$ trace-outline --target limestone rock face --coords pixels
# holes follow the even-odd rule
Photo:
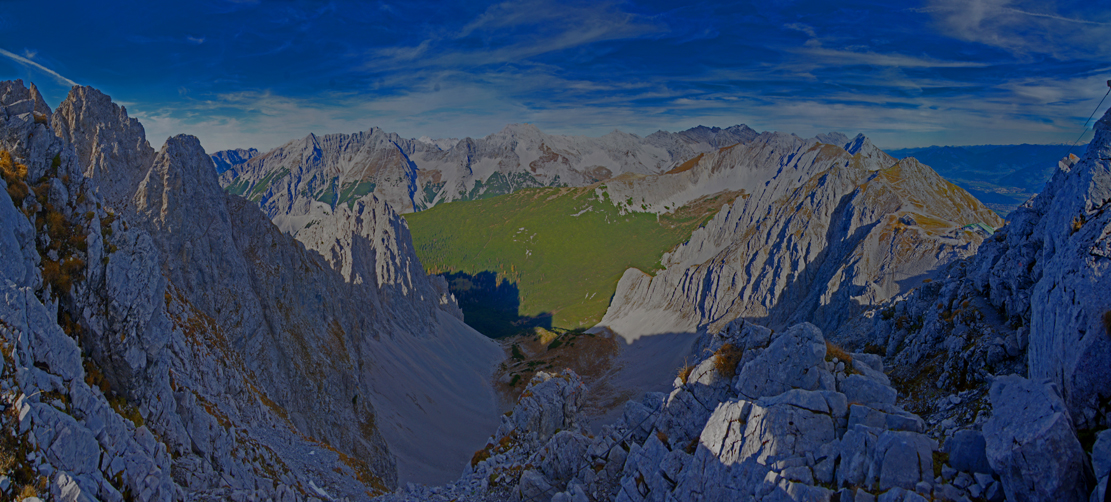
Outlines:
[[[884,354],[893,380],[900,382],[929,425],[929,432],[961,452],[967,445],[967,435],[985,428],[989,420],[1002,421],[1020,405],[1007,400],[1023,397],[1018,391],[991,396],[992,410],[983,408],[1003,375],[1018,375],[1039,383],[1046,379],[1057,388],[1041,401],[1063,404],[1066,416],[1042,420],[1045,429],[1027,430],[1019,443],[1034,450],[1049,444],[1065,445],[1070,434],[1097,432],[1111,425],[1111,409],[1107,408],[1111,344],[1106,313],[1111,309],[1111,302],[1103,292],[1109,289],[1107,244],[1111,222],[1104,206],[1111,201],[1111,176],[1107,159],[1111,154],[1111,117],[1105,115],[1096,125],[1096,133],[1085,155],[1063,159],[1043,192],[1010,214],[1010,222],[982,244],[975,256],[954,262],[937,272],[935,280],[842,325],[831,337],[846,346],[869,347]],[[1057,467],[1066,461],[1078,469],[1088,463],[1087,459],[1031,453],[1026,469],[1039,472],[1044,486],[1071,486],[1084,484]],[[963,455],[952,466],[978,473],[987,470]],[[1007,490],[1027,493],[1012,472]],[[1006,460],[1008,468],[1018,469],[1014,460]]]
[[[842,500],[865,499],[875,493],[891,493],[903,500],[967,491],[935,478],[933,458],[938,444],[919,431],[894,428],[905,423],[883,417],[899,417],[913,422],[916,417],[894,404],[872,403],[867,409],[881,420],[876,424],[852,423],[842,386],[844,374],[832,360],[826,360],[824,336],[814,325],[801,324],[779,333],[739,320],[728,324],[718,335],[705,334],[698,345],[707,349],[686,376],[677,378],[671,394],[649,394],[626,405],[623,417],[592,436],[572,419],[582,383],[569,371],[557,376],[539,372],[501,426],[457,482],[437,488],[411,486],[387,496],[383,500],[621,500],[829,500],[836,496]],[[769,368],[769,359],[782,375],[814,374],[814,382],[779,379],[780,385],[751,388],[743,381],[758,368]],[[850,354],[874,376],[861,376],[880,386],[891,388],[867,362],[877,362],[866,354]],[[739,373],[722,373],[719,358],[738,359]],[[800,357],[789,357],[785,348],[814,348]],[[565,428],[549,436],[558,422]],[[984,483],[998,483],[989,476]]]
[[[235,165],[244,163],[259,155],[260,152],[254,148],[243,149],[238,149],[226,150],[215,153],[211,156],[216,166],[216,170],[218,175],[223,173],[230,169]]]
[[[324,497],[360,497],[395,486],[399,478],[428,482],[454,475],[497,422],[496,404],[488,382],[492,367],[504,356],[496,345],[464,325],[444,284],[423,275],[402,222],[386,205],[367,200],[353,224],[332,224],[353,235],[332,237],[358,250],[332,262],[276,228],[255,204],[221,190],[212,161],[194,137],[171,137],[156,155],[147,145],[140,125],[96,90],[76,87],[55,114],[44,113],[37,92],[17,82],[0,83],[0,148],[29,169],[12,182],[34,185],[25,190],[0,182],[0,275],[0,350],[0,407],[20,412],[0,414],[0,439],[40,453],[17,460],[47,478],[55,497],[119,500],[128,491],[139,500],[224,499],[299,499],[308,494]],[[342,263],[369,280],[362,284],[341,273]],[[10,496],[18,486],[0,482],[0,492]]]
[[[761,320],[775,327],[806,320],[829,329],[904,291],[907,286],[943,264],[974,253],[984,236],[961,226],[982,222],[998,227],[1003,221],[967,193],[942,179],[930,169],[911,158],[898,161],[880,152],[862,136],[838,146],[780,133],[765,133],[745,144],[704,156],[691,172],[704,171],[731,187],[745,192],[693,235],[689,241],[661,259],[665,269],[652,278],[634,269],[625,273],[602,323],[630,340],[645,335],[670,332],[693,332],[705,327],[714,331],[738,316]]]
[[[820,332],[811,325],[802,324],[792,327],[790,336],[780,336],[758,356],[744,365],[740,372],[738,391],[743,395],[753,399],[763,396],[779,395],[792,389],[801,389],[809,391],[822,390],[833,390],[828,380],[823,382],[826,350],[825,341]]]
[[[662,173],[697,155],[751,140],[757,133],[743,125],[725,129],[700,127],[678,133],[660,131],[645,138],[617,131],[599,138],[547,135],[530,124],[513,124],[485,138],[453,141],[412,140],[376,128],[356,134],[311,135],[288,143],[269,152],[251,155],[249,151],[226,151],[213,154],[223,187],[257,202],[282,230],[295,234],[327,215],[371,192],[401,214],[425,209],[444,202],[473,199],[507,193],[526,187],[555,186],[584,186],[623,175],[636,176]]]
[[[1084,501],[1088,498],[1092,483],[1088,459],[1076,437],[1068,411],[1053,385],[1031,381],[1018,376],[1007,376],[998,378],[992,386],[991,399],[994,416],[984,424],[988,460],[994,470],[1000,474],[1008,499],[1017,501],[1040,500]]]
[[[53,157],[60,152],[50,131],[50,125],[52,118],[52,112],[33,83],[28,88],[21,80],[0,82],[0,99],[5,104],[2,118],[4,126],[2,140],[17,158],[28,159],[23,162],[28,168],[28,180],[38,180],[50,166]]]
[[[1098,483],[1093,490],[1090,500],[1096,501],[1100,501],[1104,500],[1107,494],[1107,486],[1111,477],[1111,431],[1105,430],[1098,434],[1091,456],[1094,473]]]
[[[446,282],[439,276],[427,277],[411,245],[411,238],[407,225],[387,203],[373,195],[368,195],[356,201],[350,208],[341,205],[333,216],[299,232],[297,238],[309,249],[317,251],[349,282],[375,284],[381,292],[399,298],[410,298],[414,300],[408,304],[443,309],[462,321],[462,314],[453,295],[447,291]],[[415,313],[414,317],[434,315],[426,309]]]
[[[1111,395],[1111,327],[1105,314],[1111,310],[1111,299],[1104,293],[1111,285],[1111,214],[1108,210],[1111,203],[1111,139],[1111,115],[1105,114],[1095,125],[1095,135],[1083,157],[1076,161],[1063,162],[1042,193],[1014,212],[1001,243],[980,261],[980,282],[990,293],[992,303],[1006,308],[1009,313],[1029,316],[1029,344],[1027,362],[1031,379],[1049,378],[1058,384],[1079,425],[1086,428],[1097,426],[1107,410],[1101,412],[1099,403]]]
[[[234,239],[228,238],[240,230],[234,227],[222,192],[211,169],[211,163],[196,137],[180,135],[169,139],[153,159],[144,176],[133,188],[132,204],[136,211],[135,222],[144,225],[157,244],[166,269],[163,273],[195,306],[212,316],[223,326],[241,325],[247,334],[261,328],[261,306],[250,290],[250,266],[236,248]]]
[[[945,444],[948,451],[950,464],[959,471],[990,474],[994,472],[988,461],[986,454],[986,441],[982,432],[973,430],[963,430],[958,432]]]
[[[51,121],[54,131],[64,144],[72,146],[86,177],[102,180],[98,185],[98,192],[105,201],[115,207],[129,207],[133,189],[149,168],[155,153],[146,139],[144,129],[137,119],[128,117],[125,109],[113,103],[108,96],[91,87],[76,86],[59,107]]]

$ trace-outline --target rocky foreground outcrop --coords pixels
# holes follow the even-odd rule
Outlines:
[[[1003,501],[1006,479],[962,465],[960,471],[946,462],[935,441],[924,434],[924,421],[896,404],[898,396],[885,374],[881,357],[863,353],[847,354],[828,344],[816,326],[804,323],[780,332],[737,320],[715,335],[704,335],[700,342],[702,357],[678,376],[670,394],[653,393],[626,404],[622,418],[593,435],[578,419],[584,386],[576,375],[538,373],[485,448],[477,452],[459,481],[436,489],[412,485],[381,500],[556,500],[560,501],[725,500],[962,500],[969,498]],[[971,457],[986,455],[983,441],[965,449]]]
[[[841,327],[830,337],[848,346],[865,347],[886,355],[892,378],[911,395],[904,404],[924,416],[931,436],[958,445],[971,435],[985,438],[990,466],[1009,480],[1007,496],[1013,500],[1096,500],[1104,500],[1107,474],[1105,431],[1111,424],[1111,374],[1111,300],[1105,292],[1111,291],[1111,215],[1105,210],[1111,201],[1111,114],[1096,122],[1094,138],[1083,156],[1063,159],[1043,192],[1012,213],[1010,222],[980,247],[977,255],[954,263],[936,275],[937,279]]]
[[[194,137],[177,135],[156,152],[146,142],[142,126],[95,89],[76,87],[54,113],[34,90],[17,81],[0,83],[0,296],[0,494],[0,498],[31,494],[55,500],[291,500],[365,497],[393,488],[400,478],[431,482],[452,475],[497,421],[489,374],[503,356],[497,346],[461,323],[454,301],[442,285],[421,273],[402,221],[387,206],[369,197],[332,225],[353,235],[334,237],[334,263],[275,228],[255,204],[222,191],[213,164]]]

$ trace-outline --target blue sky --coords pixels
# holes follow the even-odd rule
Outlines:
[[[1073,142],[1111,79],[1111,9],[1106,2],[998,0],[846,1],[572,2],[539,0],[518,2],[323,2],[228,0],[197,2],[57,2],[0,0],[0,78],[34,81],[55,107],[74,82],[103,89],[143,122],[156,149],[169,134],[195,133],[209,151],[238,146],[269,148],[310,133],[352,132],[376,126],[409,137],[481,137],[514,122],[529,122],[553,133],[600,135],[615,129],[636,133],[744,123],[756,129],[811,135],[825,131],[863,132],[881,147],[979,144]]]

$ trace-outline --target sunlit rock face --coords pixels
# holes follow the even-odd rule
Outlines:
[[[982,244],[976,255],[951,264],[938,272],[936,280],[842,325],[831,337],[849,346],[870,347],[885,354],[892,379],[901,383],[914,407],[926,418],[931,433],[964,453],[972,435],[980,434],[989,449],[983,460],[999,471],[1010,498],[1037,499],[1049,490],[1078,501],[1097,481],[1095,497],[1103,497],[1107,472],[1088,473],[1089,465],[1102,465],[1104,456],[1094,449],[1088,459],[1081,438],[1091,438],[1111,424],[1107,372],[1111,359],[1111,302],[1104,293],[1111,285],[1108,275],[1108,246],[1111,224],[1104,208],[1111,199],[1111,176],[1108,172],[1111,119],[1105,115],[1097,124],[1095,135],[1084,156],[1063,159],[1043,192],[1010,214],[1010,221]],[[969,460],[966,466],[983,464]]]
[[[24,454],[17,461],[47,478],[51,494],[117,500],[127,493],[142,500],[367,496],[395,486],[401,480],[442,481],[453,477],[498,421],[488,378],[502,350],[459,321],[459,310],[442,282],[423,275],[404,224],[388,206],[370,196],[323,226],[331,229],[327,258],[277,229],[255,204],[222,191],[211,159],[193,136],[173,136],[156,153],[147,143],[140,125],[96,89],[76,87],[53,114],[34,90],[18,82],[0,83],[0,148],[10,153],[0,196],[3,304],[0,311],[1,383],[4,408],[20,412],[3,419],[5,447]]]
[[[981,223],[991,227],[1002,226],[1000,218],[965,192],[913,159],[896,160],[878,150],[862,135],[852,140],[838,134],[809,139],[779,133],[765,133],[748,143],[703,156],[692,171],[714,180],[713,184],[745,193],[663,260],[664,269],[653,277],[632,268],[624,274],[602,324],[631,340],[656,333],[714,330],[738,316],[758,320],[777,327],[805,320],[828,329],[907,290],[942,264],[974,254],[987,232],[965,226]]]
[[[409,140],[377,128],[354,134],[310,135],[261,154],[240,149],[213,153],[220,174],[220,182],[227,190],[258,202],[281,229],[295,234],[343,206],[351,207],[353,201],[371,192],[402,214],[424,209],[446,202],[481,198],[510,193],[524,187],[585,186],[613,179],[660,174],[676,168],[697,155],[751,140],[758,134],[743,124],[724,129],[699,127],[678,133],[658,132],[643,138],[617,131],[598,138],[546,134],[530,124],[511,124],[501,131],[481,139],[445,140]],[[655,210],[662,211],[663,202]]]

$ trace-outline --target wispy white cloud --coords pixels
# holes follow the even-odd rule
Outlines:
[[[811,38],[817,38],[817,34],[813,27],[802,23],[790,23],[783,25],[785,28],[801,32],[808,35]]]
[[[367,68],[400,67],[470,67],[511,62],[518,63],[539,55],[604,41],[627,39],[662,33],[667,30],[666,25],[653,19],[622,11],[617,4],[609,2],[577,4],[544,0],[532,0],[525,2],[507,2],[495,4],[457,31],[433,34],[416,45],[379,48],[374,50]],[[473,37],[483,42],[476,48],[460,42]]]
[[[74,81],[45,66],[25,57],[13,53],[4,49],[0,49],[0,56],[4,56],[18,63],[35,68],[49,75],[54,78],[59,82],[72,87],[79,85]]]
[[[998,47],[1020,55],[1049,54],[1060,59],[1103,57],[1111,55],[1111,12],[1105,8],[1082,9],[1087,3],[1072,3],[1072,9],[1077,15],[1059,12],[1059,3],[1030,0],[929,0],[928,5],[920,11],[932,14],[943,32],[958,39]]]
[[[1008,7],[1001,7],[1005,11],[1029,16],[1071,23],[1084,24],[1096,26],[1111,26],[1111,23],[1080,19],[1051,14],[1032,12],[1020,9]]]
[[[869,51],[859,51],[829,49],[817,47],[805,47],[794,51],[812,57],[811,63],[827,66],[837,66],[858,64],[876,66],[911,68],[963,68],[984,67],[989,65],[979,62],[951,61],[897,54],[886,54]]]
[[[531,74],[526,85],[572,88],[565,100],[537,106],[526,97],[514,96],[510,86],[514,75],[489,74],[480,82],[471,82],[451,74],[441,75],[441,90],[428,89],[390,96],[335,95],[325,99],[296,98],[269,92],[226,93],[173,108],[145,109],[139,103],[128,107],[143,123],[154,145],[178,132],[197,135],[209,152],[236,147],[255,147],[265,150],[311,133],[359,132],[377,126],[406,137],[480,137],[498,131],[510,122],[530,122],[551,133],[601,135],[616,128],[643,136],[658,129],[680,130],[698,125],[721,126],[745,123],[759,130],[778,130],[806,136],[836,130],[851,134],[862,131],[881,146],[893,148],[938,144],[1047,143],[1072,141],[1079,132],[1080,124],[1102,94],[1096,92],[1103,84],[1098,74],[1069,79],[1036,78],[1000,84],[989,89],[941,96],[869,94],[847,89],[812,97],[755,95],[746,93],[684,91],[657,83],[622,83],[609,86],[596,82],[578,82],[540,73]],[[924,86],[949,86],[945,81],[921,82]]]
[[[863,65],[885,67],[914,68],[971,68],[988,66],[982,62],[954,61],[896,53],[878,53],[865,46],[833,48],[825,46],[830,40],[820,36],[814,27],[801,23],[784,24],[782,28],[807,34],[808,39],[803,46],[788,49],[787,52],[802,56],[803,60],[793,62],[796,66],[815,67],[830,66]]]

